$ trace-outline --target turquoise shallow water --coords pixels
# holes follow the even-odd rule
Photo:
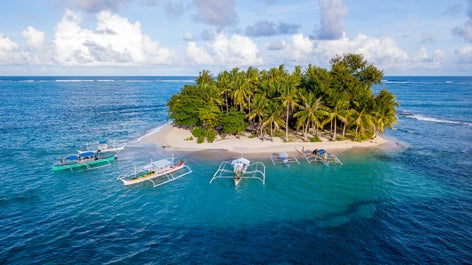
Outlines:
[[[256,180],[244,181],[236,189],[228,179],[208,183],[220,162],[200,153],[178,154],[179,158],[187,158],[193,173],[171,183],[157,188],[147,185],[124,187],[117,177],[132,170],[134,164],[138,165],[170,155],[157,147],[137,139],[167,122],[165,102],[185,84],[194,82],[192,77],[36,77],[32,78],[2,77],[0,81],[0,146],[5,153],[0,158],[0,264],[85,263],[131,264],[140,263],[233,263],[237,264],[270,263],[421,263],[463,264],[471,261],[472,201],[472,78],[450,77],[386,77],[383,85],[396,95],[400,103],[399,124],[384,135],[400,141],[404,147],[397,150],[351,150],[338,154],[344,166],[327,167],[303,163],[299,166],[284,167],[273,166],[268,158],[261,158],[268,168],[265,186]],[[111,166],[91,171],[56,173],[49,166],[64,154],[72,152],[83,144],[100,139],[113,139],[127,145],[118,161]]]

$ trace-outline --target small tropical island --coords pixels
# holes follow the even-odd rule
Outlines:
[[[196,84],[186,85],[167,102],[169,116],[173,122],[166,125],[157,132],[146,137],[142,140],[153,142],[162,147],[185,151],[214,149],[248,153],[257,153],[293,150],[293,147],[309,146],[340,150],[356,147],[371,147],[387,144],[387,140],[379,136],[386,128],[391,128],[396,122],[396,108],[399,104],[392,93],[383,88],[376,95],[372,87],[381,84],[383,72],[368,62],[359,54],[347,54],[330,59],[331,69],[308,65],[303,72],[301,66],[296,66],[292,72],[287,71],[284,65],[260,71],[256,68],[250,67],[245,71],[235,68],[230,71],[220,72],[215,79],[207,70],[202,71],[196,79]]]

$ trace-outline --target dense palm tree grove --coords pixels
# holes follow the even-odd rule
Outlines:
[[[396,121],[395,107],[398,105],[393,94],[383,89],[375,96],[372,85],[381,83],[383,73],[371,64],[367,63],[360,54],[349,54],[331,59],[331,70],[309,65],[303,73],[299,65],[290,73],[282,64],[278,67],[260,71],[256,68],[249,67],[245,72],[236,67],[230,71],[223,71],[215,78],[207,71],[202,71],[196,79],[196,85],[185,85],[179,94],[173,95],[168,104],[170,117],[177,126],[196,127],[212,135],[216,135],[216,129],[228,134],[238,134],[250,128],[259,138],[268,135],[272,138],[274,134],[284,129],[284,137],[287,142],[290,132],[295,131],[302,135],[304,140],[313,139],[322,134],[333,140],[350,138],[357,141],[369,139],[384,131],[384,127],[391,128]]]

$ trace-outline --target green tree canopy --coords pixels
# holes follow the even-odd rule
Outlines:
[[[366,140],[384,131],[385,128],[391,128],[396,122],[395,108],[399,105],[394,96],[384,88],[375,94],[373,86],[381,86],[383,72],[363,59],[361,54],[347,54],[330,59],[331,67],[327,69],[312,65],[308,65],[305,70],[298,65],[291,72],[282,65],[261,71],[250,66],[246,71],[236,68],[219,73],[215,78],[206,70],[201,71],[194,85],[185,85],[179,94],[173,95],[167,104],[169,108],[169,116],[176,125],[191,127],[201,125],[210,131],[221,125],[225,133],[241,133],[251,124],[262,137],[266,134],[272,135],[281,128],[285,128],[285,141],[291,131],[302,129],[305,141],[310,132],[316,134],[329,134],[331,139],[336,140],[338,134],[357,140]]]

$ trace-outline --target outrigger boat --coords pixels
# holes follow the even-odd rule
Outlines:
[[[331,163],[340,164],[338,165],[343,165],[343,163],[334,155],[330,153],[323,149],[306,150],[302,149],[303,150],[297,150],[299,149],[295,148],[300,154],[304,156],[308,163],[310,163],[314,161],[322,162],[325,166],[327,166]]]
[[[295,156],[289,155],[285,152],[281,152],[279,153],[272,153],[271,160],[272,161],[274,165],[281,164],[282,164],[289,167],[290,163],[294,163],[301,164]]]
[[[98,142],[97,149],[93,150],[88,149],[88,144],[86,149],[78,150],[76,154],[67,155],[57,162],[52,165],[53,171],[58,171],[65,170],[76,171],[94,169],[103,167],[111,165],[111,162],[117,159],[117,153],[125,148],[122,146],[110,145],[107,141],[102,141]]]
[[[138,169],[137,170],[136,166],[133,174],[124,175],[117,178],[122,181],[125,186],[141,183],[147,181],[151,182],[155,188],[156,187],[162,185],[180,178],[192,172],[192,170],[186,165],[186,160],[178,162],[174,161],[174,158],[169,159],[163,159],[151,162]],[[178,175],[174,173],[181,170],[186,170]]]
[[[112,156],[119,152],[123,150],[125,146],[119,146],[115,144],[110,143],[107,141],[99,141],[96,150],[93,150],[93,152],[96,152],[98,158],[104,158]],[[83,150],[90,150],[89,145],[87,144],[85,149]]]
[[[226,178],[233,179],[236,187],[243,178],[252,179],[256,179],[260,180],[265,185],[265,165],[261,162],[251,163],[248,159],[241,157],[230,162],[226,161],[222,162],[210,181],[210,185],[215,179],[222,178]]]
[[[74,154],[63,157],[60,161],[53,164],[52,167],[53,171],[58,171],[67,170],[74,171],[87,170],[99,168],[111,165],[111,162],[117,159],[116,153],[113,154],[107,157],[99,156],[98,152],[88,151],[80,151],[76,154]]]

